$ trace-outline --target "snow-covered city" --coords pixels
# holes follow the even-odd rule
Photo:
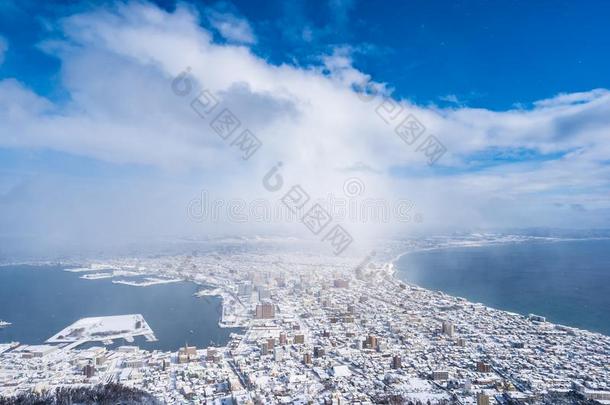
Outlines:
[[[261,248],[241,252],[113,260],[85,265],[77,270],[90,276],[104,272],[119,279],[127,272],[161,280],[186,280],[199,285],[198,300],[210,295],[223,297],[218,322],[223,327],[241,327],[224,346],[198,347],[186,344],[174,352],[144,350],[132,343],[134,336],[143,335],[154,341],[154,333],[140,314],[82,319],[39,345],[17,342],[0,344],[0,393],[5,397],[16,397],[26,392],[44,392],[59,387],[94,386],[113,382],[143,390],[164,403],[250,404],[259,403],[345,404],[349,403],[518,404],[571,395],[610,404],[610,337],[548,322],[542,316],[510,313],[405,283],[395,278],[392,258],[394,245],[361,258],[343,258],[306,253],[269,251]],[[120,341],[119,347],[107,348],[113,341]],[[465,240],[458,243],[466,246],[476,242]],[[130,288],[148,288],[137,283]],[[78,346],[89,341],[85,349]]]

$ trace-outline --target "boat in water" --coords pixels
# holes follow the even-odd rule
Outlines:
[[[0,320],[0,328],[2,328],[10,326],[11,324],[12,323],[8,322]]]

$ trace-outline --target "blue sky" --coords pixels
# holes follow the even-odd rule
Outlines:
[[[517,104],[529,105],[535,101],[563,93],[610,87],[610,28],[607,23],[610,7],[606,1],[593,1],[583,4],[571,1],[511,1],[501,2],[479,1],[391,1],[380,4],[376,2],[338,0],[334,1],[255,2],[235,1],[230,3],[194,2],[195,7],[214,5],[219,9],[237,13],[248,19],[257,33],[258,40],[253,49],[257,54],[274,63],[294,63],[306,65],[319,62],[315,57],[338,45],[354,47],[354,65],[372,75],[375,80],[389,83],[400,97],[406,97],[418,103],[446,105],[454,103],[497,110],[509,109]],[[15,7],[5,6],[0,18],[0,32],[13,44],[0,71],[2,77],[19,77],[45,93],[60,97],[61,91],[52,80],[60,69],[56,59],[39,51],[35,45],[47,35],[43,23],[80,10],[90,9],[95,2],[76,4],[72,2],[26,2]],[[175,1],[157,1],[159,5],[169,11],[175,8]],[[304,32],[311,31],[311,39],[304,39]]]
[[[610,145],[606,138],[610,125],[610,51],[609,2],[593,1],[582,4],[555,1],[383,2],[327,0],[321,1],[148,2],[144,1],[65,2],[5,1],[0,6],[0,225],[7,233],[61,235],[62,240],[124,228],[126,234],[179,234],[231,230],[233,226],[215,225],[202,228],[184,218],[184,207],[205,188],[220,198],[262,199],[259,179],[278,161],[284,162],[284,175],[320,196],[339,192],[348,175],[366,182],[367,197],[395,201],[408,199],[425,219],[418,230],[535,226],[610,227]],[[197,90],[207,89],[238,115],[242,124],[260,137],[264,146],[254,159],[243,161],[205,125],[184,100],[171,93],[171,81],[187,68]],[[398,124],[413,116],[425,132],[411,144],[398,135]],[[432,135],[447,151],[431,166],[422,150]],[[362,88],[375,91],[373,99],[363,98]],[[371,225],[352,224],[371,234]],[[239,231],[256,231],[258,227],[250,224]]]

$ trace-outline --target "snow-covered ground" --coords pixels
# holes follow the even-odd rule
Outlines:
[[[76,342],[79,341],[85,342],[90,341],[104,341],[122,338],[128,340],[136,336],[149,335],[155,335],[141,314],[130,314],[126,315],[82,318],[71,325],[65,328],[47,340],[48,343]]]

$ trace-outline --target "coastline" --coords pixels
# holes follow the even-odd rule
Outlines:
[[[610,240],[608,237],[577,238],[558,238],[536,237],[515,238],[502,240],[451,242],[445,245],[426,247],[413,248],[401,252],[383,262],[378,262],[382,271],[396,282],[428,291],[432,293],[438,293],[474,304],[479,304],[489,309],[516,315],[526,318],[532,311],[511,310],[504,307],[487,303],[483,301],[473,300],[457,294],[452,294],[439,289],[427,288],[400,277],[401,270],[398,263],[405,255],[421,252],[473,248],[484,248],[507,245],[529,243],[533,242],[540,243],[583,242],[595,240]],[[209,296],[219,298],[221,311],[215,323],[221,328],[242,328],[247,327],[247,321],[248,317],[246,307],[242,304],[237,308],[233,305],[229,305],[230,301],[236,302],[234,294],[227,290],[227,286],[209,279],[179,278],[171,278],[150,280],[141,282],[134,282],[123,280],[112,280],[112,284],[122,284],[137,287],[145,287],[152,285],[171,283],[179,281],[189,281],[199,287],[208,287],[195,293],[195,297],[202,298]],[[34,262],[30,261],[17,264],[0,264],[0,272],[2,267],[19,266],[34,266],[43,268],[45,266],[65,266],[66,262]],[[610,335],[589,329],[570,325],[563,322],[554,322],[549,319],[548,324],[585,332],[606,336]],[[80,276],[86,280],[96,280],[95,271],[112,265],[105,265],[98,269],[90,269],[92,277]],[[63,270],[78,273],[89,273],[82,268],[75,268],[67,268]],[[70,266],[80,266],[76,262],[68,261]],[[100,278],[114,278],[109,275]]]
[[[604,240],[610,240],[610,237],[592,237],[590,238],[536,238],[520,240],[502,241],[493,241],[489,243],[465,244],[455,244],[444,246],[439,246],[413,249],[400,253],[388,262],[383,264],[390,266],[391,270],[390,274],[395,280],[404,284],[434,293],[438,293],[461,300],[473,304],[477,304],[489,309],[519,316],[527,319],[527,317],[534,314],[530,311],[525,312],[516,310],[512,310],[502,307],[475,300],[456,294],[437,289],[422,286],[410,281],[401,278],[399,274],[401,270],[398,262],[406,255],[415,253],[446,250],[476,248],[488,248],[518,244],[522,244],[534,242],[542,243],[582,242]],[[610,337],[610,333],[605,333],[587,328],[578,327],[559,322],[554,322],[551,320],[544,320],[547,324],[558,327],[577,331],[595,334],[606,337]],[[542,313],[543,317],[547,318],[553,316]]]

